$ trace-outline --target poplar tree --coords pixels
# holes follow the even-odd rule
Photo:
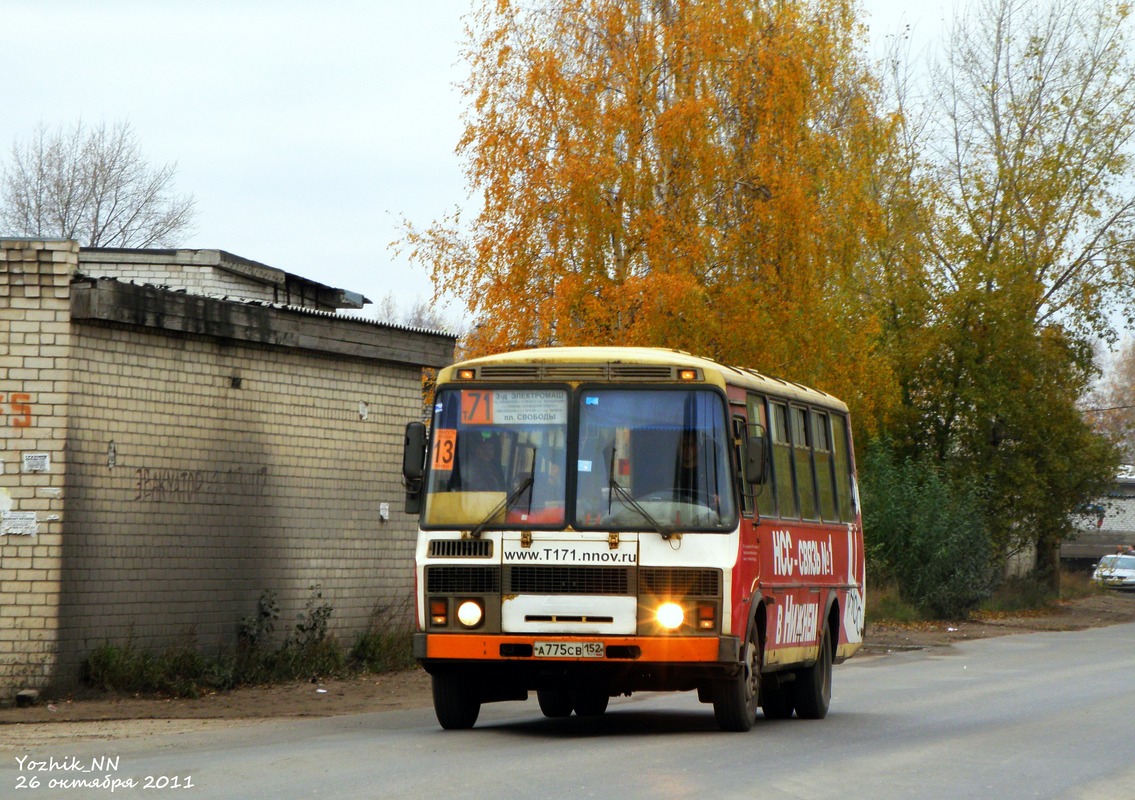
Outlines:
[[[1135,191],[1130,182],[1135,131],[1135,68],[1130,57],[1127,5],[1106,0],[984,0],[955,24],[923,117],[906,116],[918,136],[909,136],[908,169],[895,184],[889,228],[899,245],[883,251],[887,303],[885,335],[893,347],[902,400],[894,430],[911,455],[929,454],[961,481],[984,487],[985,516],[994,550],[1003,558],[1025,546],[1035,546],[1040,571],[1056,582],[1059,543],[1072,532],[1071,513],[1103,491],[1113,478],[1118,455],[1107,439],[1094,433],[1078,407],[1095,375],[1093,345],[1095,338],[1115,339],[1114,313],[1135,308]]]

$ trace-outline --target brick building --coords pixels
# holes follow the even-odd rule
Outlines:
[[[1061,559],[1070,566],[1085,568],[1091,567],[1104,555],[1116,552],[1118,548],[1135,546],[1135,467],[1125,466],[1120,471],[1108,493],[1085,509],[1078,522],[1076,535],[1061,546]]]
[[[282,628],[302,610],[314,584],[333,607],[332,628],[346,641],[366,627],[375,611],[409,615],[415,521],[402,513],[400,463],[403,425],[421,414],[421,370],[451,362],[455,337],[335,315],[336,310],[362,307],[362,297],[218,251],[123,251],[79,248],[73,241],[0,240],[0,675],[0,701],[22,688],[73,681],[84,656],[106,641],[158,648],[190,635],[204,651],[233,646],[239,620],[254,613],[260,592],[271,589],[280,600]]]

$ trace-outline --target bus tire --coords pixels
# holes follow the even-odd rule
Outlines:
[[[573,710],[572,698],[567,691],[562,689],[537,689],[537,698],[541,712],[546,718],[565,718],[570,716]]]
[[[606,691],[592,689],[571,692],[571,703],[578,717],[596,717],[601,716],[606,712],[610,698]]]
[[[432,685],[435,714],[442,728],[449,730],[469,729],[473,727],[479,715],[481,701],[478,689],[474,682],[460,675],[442,672],[432,675]]]
[[[750,634],[743,653],[742,666],[740,672],[736,677],[724,680],[715,681],[713,685],[713,704],[715,716],[719,726],[723,731],[744,732],[751,730],[755,721],[759,693],[760,671],[760,654],[755,625],[750,625]]]
[[[760,688],[761,694],[760,703],[765,718],[773,720],[791,719],[795,705],[793,683],[781,684],[773,675],[762,675]]]
[[[833,657],[831,636],[825,627],[822,636],[819,654],[815,664],[799,671],[794,685],[796,714],[802,719],[823,719],[828,712],[831,697]]]

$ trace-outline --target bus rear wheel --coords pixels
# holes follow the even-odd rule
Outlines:
[[[596,717],[601,716],[606,712],[610,698],[606,690],[588,689],[571,692],[571,703],[578,717]]]
[[[823,719],[827,714],[830,704],[831,695],[833,655],[831,637],[825,628],[822,636],[819,654],[815,664],[798,672],[794,687],[796,713],[800,719]]]
[[[761,682],[761,707],[764,715],[767,719],[776,720],[790,719],[794,710],[794,692],[792,683],[782,685],[777,679],[775,675],[764,675]]]
[[[754,625],[745,647],[740,673],[733,678],[713,682],[713,704],[715,716],[719,726],[723,731],[740,732],[750,731],[754,724],[758,702],[760,677],[760,653]]]
[[[546,718],[565,718],[570,716],[573,710],[572,700],[567,690],[561,689],[537,689],[537,698],[541,712]]]
[[[441,727],[448,730],[468,729],[473,727],[479,715],[481,700],[477,685],[469,679],[461,675],[449,673],[435,673],[432,677],[432,685],[435,714]]]

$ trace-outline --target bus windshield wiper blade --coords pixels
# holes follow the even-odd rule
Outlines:
[[[670,539],[674,534],[674,529],[666,528],[637,502],[628,490],[621,486],[612,474],[609,482],[610,488],[622,503],[642,516],[645,521],[664,539]]]
[[[500,503],[490,511],[488,515],[476,526],[470,532],[470,537],[475,539],[479,538],[482,532],[487,526],[497,515],[508,511],[534,482],[534,477],[531,473],[522,483]]]

